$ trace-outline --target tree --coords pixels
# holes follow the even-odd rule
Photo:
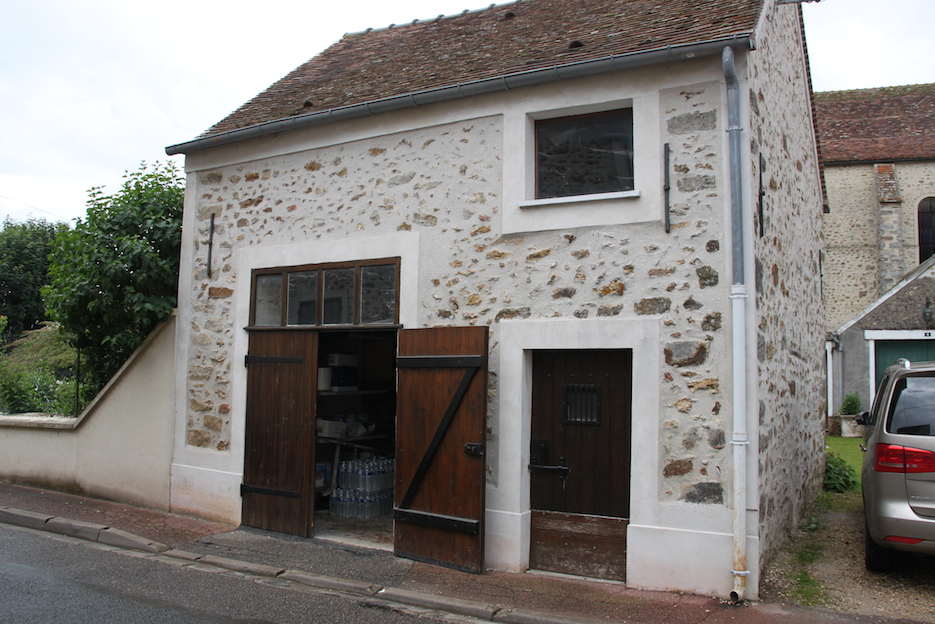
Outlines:
[[[48,319],[40,291],[41,287],[46,284],[52,242],[57,232],[68,228],[64,223],[51,224],[41,219],[32,219],[19,223],[7,217],[3,222],[0,231],[0,316],[6,316],[9,337],[12,341],[25,331],[38,328],[41,322]],[[0,338],[5,333],[0,328]]]
[[[90,190],[86,221],[79,220],[73,230],[59,232],[55,238],[49,271],[50,283],[43,291],[50,316],[60,324],[70,343],[80,351],[87,375],[87,390],[95,394],[106,383],[158,323],[168,318],[176,305],[184,182],[173,163],[157,164],[150,169],[144,162],[139,171],[125,174],[121,190],[106,197],[99,186]]]

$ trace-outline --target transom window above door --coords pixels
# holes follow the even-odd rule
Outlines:
[[[253,270],[251,305],[251,327],[305,326],[361,326],[398,324],[399,258],[263,269]]]
[[[630,191],[634,189],[633,150],[633,109],[627,108],[599,113],[535,121],[536,149],[536,199],[542,199]]]

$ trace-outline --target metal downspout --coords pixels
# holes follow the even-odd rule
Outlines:
[[[733,451],[732,491],[733,523],[733,589],[730,595],[732,602],[744,601],[747,578],[750,573],[747,568],[746,483],[748,440],[746,421],[746,393],[747,385],[746,362],[746,311],[747,291],[744,276],[744,239],[742,189],[740,105],[740,87],[735,67],[733,49],[728,46],[722,50],[722,63],[727,85],[728,103],[731,205],[732,258],[732,284],[730,297],[732,310],[733,415],[733,431],[731,443]]]
[[[834,405],[834,387],[833,360],[834,342],[829,339],[825,341],[826,359],[826,391],[827,395],[826,422],[827,416],[833,413]]]

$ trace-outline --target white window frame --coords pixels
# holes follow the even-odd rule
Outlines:
[[[564,91],[554,95],[525,101],[532,110],[508,109],[504,112],[504,233],[539,231],[620,224],[630,224],[659,221],[663,219],[661,188],[662,172],[662,152],[657,93],[629,98],[600,100],[601,92],[592,94],[596,101],[585,102],[581,92]],[[632,109],[633,115],[634,190],[541,199],[535,197],[536,166],[535,121],[610,111],[624,108]]]

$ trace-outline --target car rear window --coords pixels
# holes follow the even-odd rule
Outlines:
[[[907,376],[900,379],[895,383],[886,429],[890,433],[910,435],[930,436],[935,435],[935,375],[930,374],[923,376]]]

